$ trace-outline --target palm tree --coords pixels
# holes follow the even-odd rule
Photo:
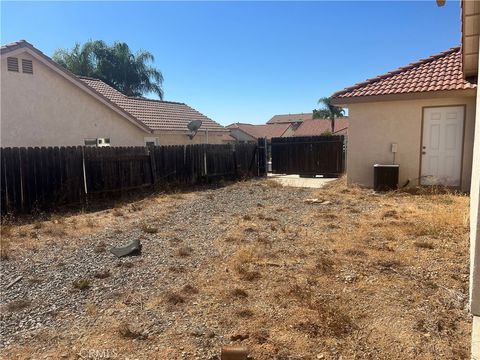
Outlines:
[[[345,114],[345,110],[339,107],[335,106],[331,103],[331,97],[324,97],[319,99],[318,103],[323,105],[322,109],[313,110],[313,119],[330,119],[331,123],[331,132],[334,133],[335,129],[335,118],[341,117]]]
[[[149,93],[153,93],[163,100],[163,88],[162,90],[163,77],[161,71],[148,64],[154,61],[154,57],[150,52],[141,50],[134,55],[126,43],[116,42],[110,46],[102,41],[88,41],[82,46],[77,43],[72,50],[59,49],[55,51],[53,58],[55,61],[77,75],[93,77],[100,79],[118,90],[128,96],[141,96]]]

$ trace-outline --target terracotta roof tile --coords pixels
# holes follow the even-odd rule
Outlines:
[[[239,123],[235,123],[227,126],[228,129],[239,129],[243,131],[251,136],[255,138],[265,138],[269,139],[273,137],[281,137],[285,132],[291,125],[290,123],[272,124],[266,124],[258,125]]]
[[[331,130],[331,124],[329,119],[313,119],[311,120],[307,120],[302,123],[295,132],[293,136],[316,136],[321,135]],[[341,135],[346,134],[348,127],[348,117],[344,117],[335,119],[335,134]]]
[[[153,130],[172,130],[187,131],[187,124],[194,119],[202,120],[202,124],[201,129],[207,129],[210,131],[227,131],[224,127],[184,103],[165,101],[147,99],[143,98],[129,97],[121,93],[112,87],[100,80],[86,77],[79,77],[80,80],[139,120]]]
[[[302,113],[298,114],[294,114],[274,115],[266,124],[284,123],[301,122],[307,120],[311,120],[313,115],[312,113]]]
[[[476,85],[469,82],[464,79],[462,73],[462,56],[460,47],[456,47],[441,53],[408,65],[382,75],[367,80],[363,82],[334,93],[331,97],[336,99],[343,98],[386,95],[389,94],[399,94],[419,92],[456,90],[473,89]]]

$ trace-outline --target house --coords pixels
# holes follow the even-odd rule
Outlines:
[[[386,74],[366,81],[333,94],[333,104],[348,107],[350,120],[347,176],[349,182],[372,186],[373,178],[372,166],[376,163],[390,164],[394,161],[400,165],[400,184],[408,182],[412,184],[443,184],[456,187],[466,191],[470,190],[470,310],[473,316],[471,359],[480,359],[480,147],[480,96],[476,84],[479,72],[480,1],[461,0],[462,46],[454,48]],[[396,147],[395,159],[392,150]]]
[[[282,124],[286,123],[295,124],[299,124],[303,122],[303,121],[310,120],[313,118],[313,113],[299,113],[297,114],[290,114],[274,115],[271,119],[267,121],[267,124]]]
[[[332,95],[332,103],[349,109],[349,143],[347,157],[347,178],[350,183],[357,183],[369,187],[373,187],[373,164],[399,164],[399,184],[428,185],[437,184],[450,186],[469,191],[472,171],[472,161],[476,103],[476,84],[465,79],[462,73],[462,53],[459,46],[339,91]]]
[[[21,41],[1,47],[1,135],[0,139],[2,147],[28,146],[75,146],[80,145],[143,146],[147,144],[159,144],[222,143],[224,135],[229,132],[225,128],[184,103],[154,100],[130,97],[124,95],[100,80],[76,76],[62,67],[26,41]],[[187,124],[193,120],[201,120],[202,124],[197,134],[191,140]]]
[[[318,136],[326,134],[331,132],[331,123],[330,119],[310,119],[302,122],[299,126],[294,132],[293,136]],[[343,117],[335,119],[335,130],[332,135],[347,135],[348,127],[348,117]]]
[[[230,130],[230,135],[238,141],[236,142],[255,142],[261,138],[265,138],[269,140],[273,137],[280,137],[291,136],[293,133],[290,123],[285,123],[267,124],[257,125],[242,123],[235,123],[225,127]]]

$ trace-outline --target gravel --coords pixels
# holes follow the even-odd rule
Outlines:
[[[266,182],[256,180],[182,196],[174,200],[176,205],[166,215],[158,216],[155,205],[147,211],[140,211],[138,220],[108,228],[99,229],[95,234],[68,241],[60,241],[36,251],[29,251],[24,256],[1,262],[1,274],[0,283],[2,288],[0,324],[1,347],[28,343],[41,331],[47,329],[57,331],[70,328],[72,323],[81,323],[82,327],[94,326],[95,317],[85,317],[88,306],[96,306],[103,315],[113,315],[118,311],[110,307],[119,297],[131,294],[130,302],[136,305],[131,311],[127,309],[122,316],[130,320],[139,318],[143,325],[143,336],[150,337],[175,327],[179,333],[189,332],[198,342],[201,349],[209,344],[213,337],[220,342],[226,340],[218,334],[221,325],[214,323],[205,324],[201,317],[192,318],[188,313],[171,313],[162,318],[152,310],[143,308],[143,302],[152,296],[178,287],[179,279],[188,280],[189,276],[201,271],[205,278],[226,260],[227,255],[215,246],[215,240],[223,236],[225,229],[217,224],[220,219],[230,219],[225,226],[235,226],[231,219],[239,218],[262,206],[291,208],[287,216],[283,211],[273,214],[282,223],[294,225],[304,210],[303,199],[312,196],[312,190],[291,188],[287,191],[282,191]],[[111,247],[123,245],[134,239],[140,239],[143,246],[141,255],[118,259],[107,250]],[[183,353],[184,358],[215,358],[214,352],[199,350],[197,354]],[[157,228],[158,233],[147,233],[142,230],[142,221]],[[191,247],[191,255],[178,256],[176,252],[180,246]],[[30,302],[27,307],[14,309],[14,304],[20,300]],[[84,278],[85,290],[75,288],[74,283]],[[207,304],[202,303],[202,308],[194,311],[208,314],[210,310]],[[10,288],[5,286],[18,276],[24,277]],[[176,273],[171,269],[183,269],[183,273]]]

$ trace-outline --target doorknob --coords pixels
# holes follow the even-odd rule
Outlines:
[[[424,151],[422,151],[422,155],[425,155],[427,153]]]

